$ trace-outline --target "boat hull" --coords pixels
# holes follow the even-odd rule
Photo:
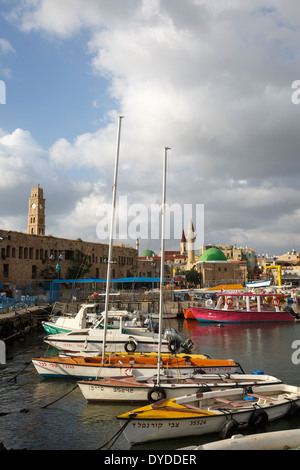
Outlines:
[[[186,308],[188,309],[184,309],[184,319],[189,320],[187,319],[195,320],[195,318],[191,310],[191,308]]]
[[[103,332],[100,331],[99,336],[85,335],[79,333],[75,335],[72,333],[71,335],[65,334],[59,335],[55,334],[47,337],[44,340],[46,343],[59,350],[69,352],[90,354],[101,353],[104,339]],[[106,352],[121,352],[126,350],[126,343],[131,340],[131,334],[123,335],[110,335],[108,334],[106,339],[105,348]],[[141,337],[133,335],[133,337],[136,342],[135,348],[133,352],[158,352],[158,339],[155,340],[151,337]],[[166,353],[169,352],[169,345],[168,341],[164,340],[161,346],[161,351]]]
[[[269,287],[271,284],[271,279],[268,280],[258,281],[256,281],[247,283],[244,285],[248,288],[258,288]]]
[[[114,355],[103,363],[101,357],[83,356],[62,356],[33,358],[32,362],[36,370],[42,377],[55,378],[66,378],[93,379],[106,376],[151,376],[157,372],[157,355],[125,355]],[[231,360],[220,360],[208,359],[200,355],[191,355],[187,356],[183,354],[176,356],[162,356],[161,361],[163,365],[162,370],[162,374],[170,374],[174,376],[182,374],[190,374],[202,371],[208,373],[226,373],[230,374],[235,372],[240,368],[239,364]]]
[[[200,322],[227,323],[265,323],[288,322],[295,322],[295,318],[288,312],[284,311],[259,311],[255,310],[247,311],[232,310],[212,309],[197,307],[190,307],[191,310],[196,320]]]
[[[190,437],[214,433],[220,433],[226,423],[230,418],[239,424],[240,428],[244,428],[249,426],[254,413],[258,410],[263,410],[267,415],[268,422],[282,418],[288,415],[292,405],[300,406],[300,389],[297,387],[288,387],[297,390],[297,395],[292,401],[283,398],[279,399],[268,405],[257,407],[257,403],[250,404],[244,409],[236,409],[229,412],[219,411],[218,413],[211,408],[195,411],[191,407],[184,409],[178,407],[176,412],[173,401],[165,400],[149,406],[135,410],[118,417],[122,426],[126,423],[123,431],[128,441],[132,445],[141,444],[147,442]],[[175,406],[179,404],[179,399],[175,402]],[[188,394],[180,399],[188,398]],[[257,387],[261,390],[266,387]],[[147,420],[148,410],[150,414]],[[160,412],[156,411],[160,408]]]
[[[201,390],[214,390],[235,387],[239,386],[248,387],[255,385],[265,385],[269,383],[282,383],[279,379],[268,375],[238,374],[227,375],[222,377],[222,375],[207,374],[203,374],[202,377],[199,375],[195,377],[180,380],[176,378],[174,381],[166,380],[162,380],[159,386],[159,393],[155,391],[157,387],[152,378],[146,379],[141,382],[132,377],[107,377],[97,380],[79,381],[78,385],[85,399],[90,402],[140,402],[155,401],[155,397],[162,393],[168,399],[177,398],[186,394],[193,394],[197,393]]]
[[[224,450],[287,450],[298,449],[300,446],[300,429],[288,429],[290,430],[277,431],[260,433],[252,435],[244,435],[238,434],[231,437],[231,438],[205,444],[198,446],[191,446],[179,449],[180,450]]]

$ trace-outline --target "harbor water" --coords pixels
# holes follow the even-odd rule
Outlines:
[[[25,336],[22,340],[17,340],[7,348],[7,367],[0,370],[1,395],[0,406],[0,442],[7,450],[114,450],[118,451],[133,450],[164,451],[177,449],[191,445],[197,445],[219,439],[217,435],[201,436],[194,438],[155,442],[131,448],[123,434],[117,437],[120,426],[117,416],[136,407],[135,403],[115,404],[95,404],[87,403],[74,379],[46,379],[39,376],[31,362],[31,358],[41,356],[45,353],[47,348],[43,340],[45,334],[42,329]],[[290,323],[258,324],[240,324],[220,326],[212,324],[202,324],[194,320],[180,319],[165,320],[167,326],[171,326],[192,339],[194,343],[193,353],[205,354],[218,359],[233,359],[240,363],[245,373],[249,373],[259,370],[279,378],[285,383],[300,386],[300,322]],[[267,431],[300,428],[300,417],[292,421],[284,419],[269,424],[263,429]],[[300,312],[299,304],[294,310]]]

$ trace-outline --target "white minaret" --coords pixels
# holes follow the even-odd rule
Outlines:
[[[195,253],[194,244],[196,237],[196,233],[195,233],[193,224],[191,219],[190,219],[187,236],[188,240],[188,266],[191,267],[195,262]]]

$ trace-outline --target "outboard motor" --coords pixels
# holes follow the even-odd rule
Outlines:
[[[169,327],[164,331],[163,338],[167,340],[168,340],[168,348],[171,353],[178,353],[181,348],[183,352],[189,352],[192,347],[193,347],[193,343],[190,339],[186,339],[180,336],[175,329]]]
[[[159,331],[159,323],[156,321],[155,321],[151,318],[150,317],[147,325],[147,330],[151,332],[158,333]]]

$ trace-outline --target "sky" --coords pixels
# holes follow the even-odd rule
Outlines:
[[[167,146],[167,204],[171,211],[165,250],[179,250],[182,228],[187,233],[189,220],[192,216],[197,236],[195,243],[196,252],[202,244],[227,244],[254,248],[257,254],[279,255],[295,249],[300,252],[300,186],[299,182],[300,70],[300,12],[297,0],[243,0],[19,0],[0,0],[0,229],[27,232],[28,199],[33,186],[41,185],[46,201],[46,234],[60,237],[107,243],[109,212],[111,205],[119,116],[123,116],[121,122],[115,242],[135,247],[136,238],[140,238],[140,249],[159,251],[160,205],[162,201],[163,161]]]

